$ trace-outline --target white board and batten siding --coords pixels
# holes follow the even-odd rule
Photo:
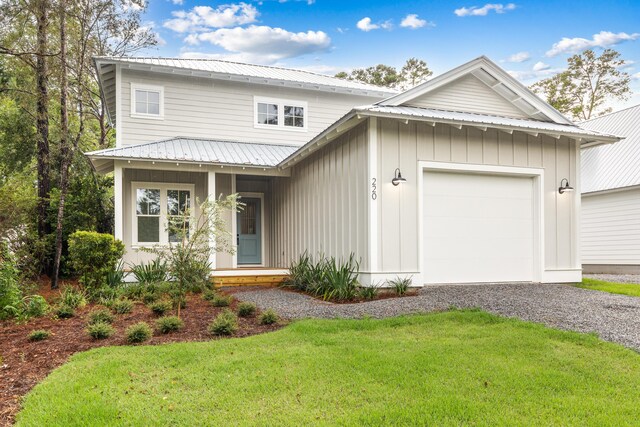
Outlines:
[[[180,136],[249,142],[295,145],[302,145],[332,124],[355,106],[375,102],[378,98],[306,90],[193,77],[150,73],[124,69],[120,72],[122,77],[121,92],[121,108],[118,112],[118,116],[121,121],[122,145],[140,144]],[[306,131],[294,129],[267,129],[254,127],[254,96],[306,102],[308,127]],[[131,117],[131,83],[154,86],[161,86],[164,91],[164,116],[162,120]]]
[[[582,195],[581,242],[582,246],[582,260],[585,272],[604,273],[640,273],[640,188],[634,188],[587,194]]]

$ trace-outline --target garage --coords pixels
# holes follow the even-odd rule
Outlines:
[[[535,247],[535,234],[536,226],[534,177],[523,175],[505,175],[482,173],[426,171],[423,178],[423,275],[426,283],[453,283],[534,281]]]

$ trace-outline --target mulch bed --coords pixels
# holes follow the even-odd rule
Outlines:
[[[77,310],[74,318],[59,320],[49,316],[33,319],[20,325],[12,321],[0,321],[0,426],[11,425],[20,407],[20,401],[37,383],[41,381],[54,369],[63,364],[75,353],[101,346],[127,345],[124,331],[130,325],[144,320],[154,328],[157,317],[144,304],[136,304],[131,314],[115,315],[114,327],[117,331],[112,337],[97,341],[90,338],[85,331],[89,312],[98,307],[91,304]],[[208,325],[224,308],[213,307],[198,294],[187,296],[187,305],[180,313],[185,327],[179,331],[163,335],[157,333],[143,345],[154,345],[174,342],[197,341],[206,341],[219,338],[211,336],[207,330]],[[243,337],[280,329],[283,325],[260,325],[257,316],[238,319],[239,328],[234,337]],[[38,342],[29,342],[28,335],[31,331],[39,329],[49,330],[52,334],[48,339]],[[57,296],[57,292],[48,291],[44,282],[41,293],[50,302]],[[229,308],[235,311],[238,302],[234,300]]]

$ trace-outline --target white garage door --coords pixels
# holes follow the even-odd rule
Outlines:
[[[462,283],[485,282],[533,281],[534,248],[533,179],[529,177],[521,177],[441,172],[425,172],[424,177],[423,221],[424,239],[423,251],[425,283]]]

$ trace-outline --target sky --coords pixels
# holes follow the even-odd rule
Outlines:
[[[158,45],[139,54],[149,56],[215,58],[304,69],[329,74],[382,63],[400,68],[407,58],[414,57],[425,60],[436,76],[481,55],[486,55],[527,85],[563,70],[568,57],[587,48],[592,48],[599,52],[608,47],[618,50],[627,63],[623,70],[632,76],[632,94],[631,99],[612,103],[614,110],[640,103],[640,1],[517,1],[513,3],[489,3],[473,0],[437,1],[265,0],[259,1],[149,0],[142,21],[157,33]]]

